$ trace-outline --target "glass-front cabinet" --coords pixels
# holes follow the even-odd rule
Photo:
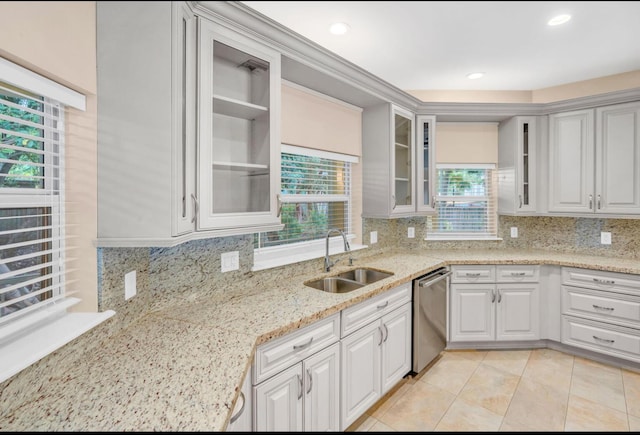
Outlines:
[[[393,107],[393,139],[392,144],[393,150],[392,154],[394,171],[392,200],[393,202],[392,213],[399,213],[414,212],[415,194],[413,186],[414,163],[415,159],[414,136],[414,127],[413,114],[405,111],[397,107]]]
[[[416,146],[417,150],[416,157],[417,162],[416,166],[417,192],[417,212],[434,212],[434,191],[435,184],[432,177],[435,173],[435,142],[436,120],[435,116],[429,115],[417,115],[416,130],[417,137]]]
[[[280,137],[279,133],[280,111],[280,55],[275,51],[231,30],[200,19],[199,34],[199,105],[198,230],[219,229],[237,233],[267,230],[269,226],[279,226],[276,196],[280,189]]]

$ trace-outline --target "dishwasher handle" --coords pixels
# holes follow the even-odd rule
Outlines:
[[[418,286],[421,287],[426,287],[431,285],[446,278],[447,277],[452,274],[451,270],[446,272],[442,274],[438,274],[435,278],[429,280],[421,281],[418,282]]]

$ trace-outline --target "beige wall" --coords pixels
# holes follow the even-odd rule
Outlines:
[[[74,308],[78,311],[97,311],[97,252],[93,244],[97,231],[97,162],[96,41],[95,2],[0,2],[0,16],[2,20],[0,27],[0,56],[88,96],[86,112],[73,109],[66,110],[66,184],[67,284],[67,293],[83,300]]]
[[[473,91],[453,90],[449,91],[443,90],[408,90],[407,92],[424,102],[479,103],[547,103],[629,89],[640,88],[640,70],[630,72],[546,88],[526,91]]]
[[[498,123],[448,122],[439,122],[436,126],[436,137],[435,141],[438,145],[436,148],[436,163],[498,163]]]

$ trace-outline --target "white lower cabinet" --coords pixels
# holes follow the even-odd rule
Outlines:
[[[339,426],[340,339],[340,315],[338,313],[292,333],[261,345],[257,348],[253,369],[254,431],[337,431]]]
[[[539,277],[538,266],[525,265],[527,266],[514,265],[504,266],[477,265],[473,266],[452,266],[452,277],[450,287],[450,342],[507,341],[536,340],[540,338]]]
[[[629,274],[589,270],[577,268],[562,267],[562,343],[586,349],[614,357],[640,362],[640,277]]]
[[[340,347],[338,342],[276,375],[255,387],[256,415],[256,431],[338,431],[339,423],[339,361]]]
[[[344,430],[404,377],[411,369],[411,303],[409,302],[383,316],[341,339],[341,371],[342,375],[341,394],[341,430]]]

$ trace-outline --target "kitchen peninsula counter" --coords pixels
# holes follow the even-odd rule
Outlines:
[[[0,420],[0,431],[224,431],[245,376],[249,373],[256,346],[300,328],[413,279],[439,267],[454,264],[533,264],[566,266],[635,274],[640,274],[640,260],[586,255],[540,250],[485,249],[429,250],[406,253],[397,251],[366,257],[362,254],[353,266],[337,266],[330,272],[301,274],[295,277],[283,279],[272,273],[253,273],[237,285],[222,292],[195,292],[191,298],[178,300],[168,308],[150,313],[91,350],[70,360],[63,375],[50,375],[46,364],[36,366],[37,375],[47,380],[37,397]],[[305,286],[304,282],[350,269],[356,267],[367,267],[394,272],[393,276],[346,294],[327,293]],[[9,381],[0,393],[0,405],[4,407],[22,392],[19,382]]]

